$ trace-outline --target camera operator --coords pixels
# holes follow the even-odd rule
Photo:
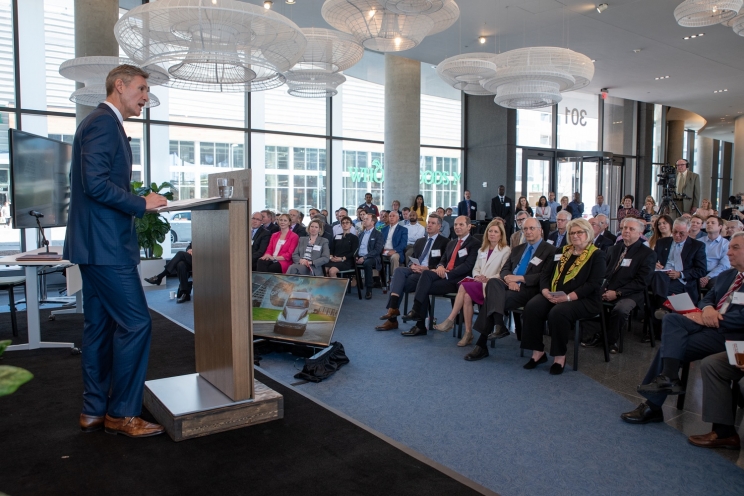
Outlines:
[[[740,211],[741,205],[740,197],[734,196],[729,196],[727,208],[724,209],[721,214],[721,218],[726,221],[735,220],[744,221],[744,214]]]
[[[690,163],[685,159],[679,159],[676,163],[677,174],[676,175],[676,187],[675,191],[677,196],[676,203],[682,213],[687,213],[694,214],[698,207],[700,202],[700,196],[701,188],[699,175],[694,173],[688,169]]]

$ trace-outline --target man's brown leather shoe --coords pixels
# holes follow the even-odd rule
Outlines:
[[[740,439],[738,434],[725,438],[719,439],[715,431],[712,431],[707,434],[689,436],[688,441],[695,446],[706,448],[726,448],[740,450]]]
[[[399,316],[401,312],[397,309],[393,308],[389,308],[387,313],[379,318],[381,319],[379,320],[386,320],[395,318]]]
[[[101,429],[104,425],[104,416],[94,416],[81,413],[79,421],[81,428],[83,432],[93,432]]]
[[[398,329],[398,321],[396,320],[386,320],[384,323],[376,327],[375,326],[375,330],[382,331],[387,331],[391,330]]]
[[[105,431],[110,434],[122,434],[127,436],[136,438],[141,437],[146,437],[158,435],[164,433],[164,428],[158,424],[148,422],[138,417],[131,417],[113,418],[107,414],[105,417]]]

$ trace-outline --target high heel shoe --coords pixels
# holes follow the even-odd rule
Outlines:
[[[454,326],[454,321],[448,318],[440,324],[435,325],[434,328],[435,329],[439,331],[445,332],[451,330]]]
[[[462,338],[457,344],[458,347],[463,347],[469,345],[473,340],[473,336],[472,332],[466,332],[463,336]]]

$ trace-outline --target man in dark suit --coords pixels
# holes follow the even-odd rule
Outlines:
[[[252,270],[255,271],[256,269],[257,260],[264,255],[269,243],[271,237],[271,233],[263,227],[262,222],[263,220],[261,212],[253,212],[251,220],[251,232],[252,246],[251,250],[252,264]]]
[[[633,309],[644,305],[644,294],[652,278],[656,261],[656,253],[648,247],[644,245],[641,236],[645,228],[645,224],[641,219],[627,218],[622,221],[622,243],[612,245],[607,251],[608,261],[607,265],[606,282],[603,288],[602,300],[613,304],[610,312],[607,329],[607,335],[611,353],[618,353],[617,342],[621,331],[621,327]],[[581,344],[585,347],[593,347],[601,342],[600,334],[596,333],[587,341]]]
[[[366,290],[365,299],[372,299],[373,275],[373,270],[381,270],[381,255],[384,245],[384,239],[381,232],[375,229],[377,218],[374,214],[366,214],[363,223],[363,229],[359,236],[359,248],[356,263],[362,266],[364,271],[364,283]]]
[[[464,201],[459,202],[457,216],[464,215],[468,216],[472,220],[476,220],[477,214],[477,203],[471,200],[471,194],[469,190],[465,190],[464,195]]]
[[[615,244],[614,241],[605,236],[604,235],[604,231],[601,224],[597,218],[590,218],[589,222],[593,229],[594,235],[593,243],[596,247],[602,249],[600,250],[606,251]]]
[[[177,303],[183,303],[191,300],[190,296],[192,285],[189,279],[189,275],[192,270],[193,263],[192,260],[192,245],[190,242],[185,251],[180,251],[170,260],[166,264],[162,272],[152,277],[144,278],[145,281],[151,284],[160,285],[163,278],[169,276],[177,276],[179,280],[179,285],[177,293]]]
[[[457,239],[450,241],[440,262],[434,270],[423,271],[417,284],[412,309],[406,316],[408,319],[415,320],[416,324],[408,331],[401,332],[402,336],[415,336],[426,335],[427,331],[424,321],[428,312],[430,295],[443,295],[449,293],[457,292],[459,288],[458,283],[463,279],[471,274],[476,261],[481,243],[470,234],[470,219],[464,216],[460,216],[455,219],[454,229]]]
[[[603,214],[600,214],[595,217],[599,221],[600,227],[604,236],[608,239],[614,244],[618,241],[618,237],[609,230],[609,220],[607,216]]]
[[[547,242],[560,250],[566,245],[568,244],[568,234],[566,231],[567,222],[571,220],[571,215],[568,211],[562,210],[556,214],[556,220],[557,230],[552,232],[548,236]]]
[[[707,261],[705,249],[705,244],[688,236],[690,221],[680,217],[673,222],[672,237],[658,239],[654,249],[657,255],[656,271],[653,276],[651,283],[651,288],[654,295],[653,307],[658,308],[655,315],[657,328],[662,317],[667,311],[661,307],[668,296],[674,294],[688,293],[693,303],[697,303],[699,298],[699,279],[705,276],[707,272]]]
[[[400,267],[394,271],[390,287],[390,295],[387,306],[388,312],[379,318],[385,323],[374,328],[382,332],[399,328],[397,318],[400,314],[399,308],[401,294],[413,292],[416,288],[422,273],[429,270],[435,270],[440,262],[450,240],[440,234],[442,219],[433,213],[427,218],[426,236],[418,239],[414,244],[411,257],[419,263],[411,263],[409,267]]]
[[[505,189],[504,185],[500,185],[498,189],[498,196],[494,197],[491,202],[491,213],[492,217],[501,217],[504,221],[507,233],[507,238],[509,238],[513,231],[513,221],[514,205],[513,200],[505,195]]]
[[[140,259],[134,217],[142,217],[146,210],[166,206],[166,199],[152,192],[144,198],[131,194],[132,152],[123,125],[123,119],[140,115],[141,110],[148,101],[147,73],[135,66],[123,65],[111,70],[106,79],[107,98],[81,122],[74,136],[70,178],[71,183],[69,215],[63,257],[79,265],[82,278],[85,319],[82,342],[83,406],[79,421],[82,431],[93,431],[104,427],[108,433],[119,433],[132,437],[142,437],[161,434],[164,428],[140,419],[152,324],[137,268]]]
[[[509,335],[509,331],[503,327],[505,316],[507,312],[525,305],[529,300],[540,292],[540,279],[542,270],[553,270],[555,247],[543,241],[541,223],[536,218],[529,218],[524,221],[522,228],[526,242],[513,248],[500,273],[500,277],[490,279],[486,285],[485,294],[485,302],[472,328],[481,334],[473,350],[465,356],[465,360],[476,361],[488,356],[487,340],[499,339]],[[517,318],[515,325],[518,337],[521,337],[521,320]]]
[[[640,404],[635,410],[621,414],[622,419],[630,423],[641,424],[664,421],[661,406],[669,394],[675,395],[684,393],[681,382],[678,376],[680,364],[699,360],[713,354],[725,351],[725,341],[730,340],[737,341],[744,340],[744,305],[741,304],[744,278],[744,232],[733,236],[729,246],[728,255],[732,268],[719,275],[714,286],[697,306],[702,312],[666,315],[663,320],[662,342],[638,392],[647,398],[646,402]]]
[[[268,210],[262,210],[261,212],[262,220],[262,224],[265,229],[269,231],[270,235],[281,230],[275,221],[275,215],[272,211]]]
[[[302,223],[302,214],[298,210],[294,209],[290,209],[288,212],[291,220],[290,230],[296,234],[300,237],[304,237],[307,236],[307,232],[305,228]]]

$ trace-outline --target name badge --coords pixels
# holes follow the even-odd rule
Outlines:
[[[744,305],[744,293],[740,292],[734,292],[732,295],[732,299],[731,303],[733,304],[740,305]]]
[[[471,210],[476,210],[476,207],[475,206],[471,206]]]
[[[486,259],[487,257],[487,252],[479,252],[478,258],[481,259]]]
[[[510,207],[510,203],[505,203],[504,206],[506,207]]]
[[[533,257],[530,261],[530,263],[536,266],[540,266],[539,265],[542,261],[541,259],[537,257]]]
[[[560,260],[562,256],[562,254],[556,254],[554,257],[554,262],[556,262]]]
[[[467,256],[468,252],[466,248],[463,248],[458,251],[458,257],[463,257]]]
[[[339,234],[335,236],[336,241],[337,240],[342,239],[342,235],[340,234]]]
[[[631,259],[625,258],[627,259],[623,259],[622,263],[621,261],[621,266],[624,267],[628,267],[631,265],[632,259]]]
[[[554,245],[554,241],[552,240],[547,240],[547,243],[551,245]]]
[[[435,250],[431,250],[430,255],[433,257],[440,257],[441,255],[441,250],[437,249]]]
[[[313,251],[321,251],[322,246],[320,245],[314,245],[313,247]]]

